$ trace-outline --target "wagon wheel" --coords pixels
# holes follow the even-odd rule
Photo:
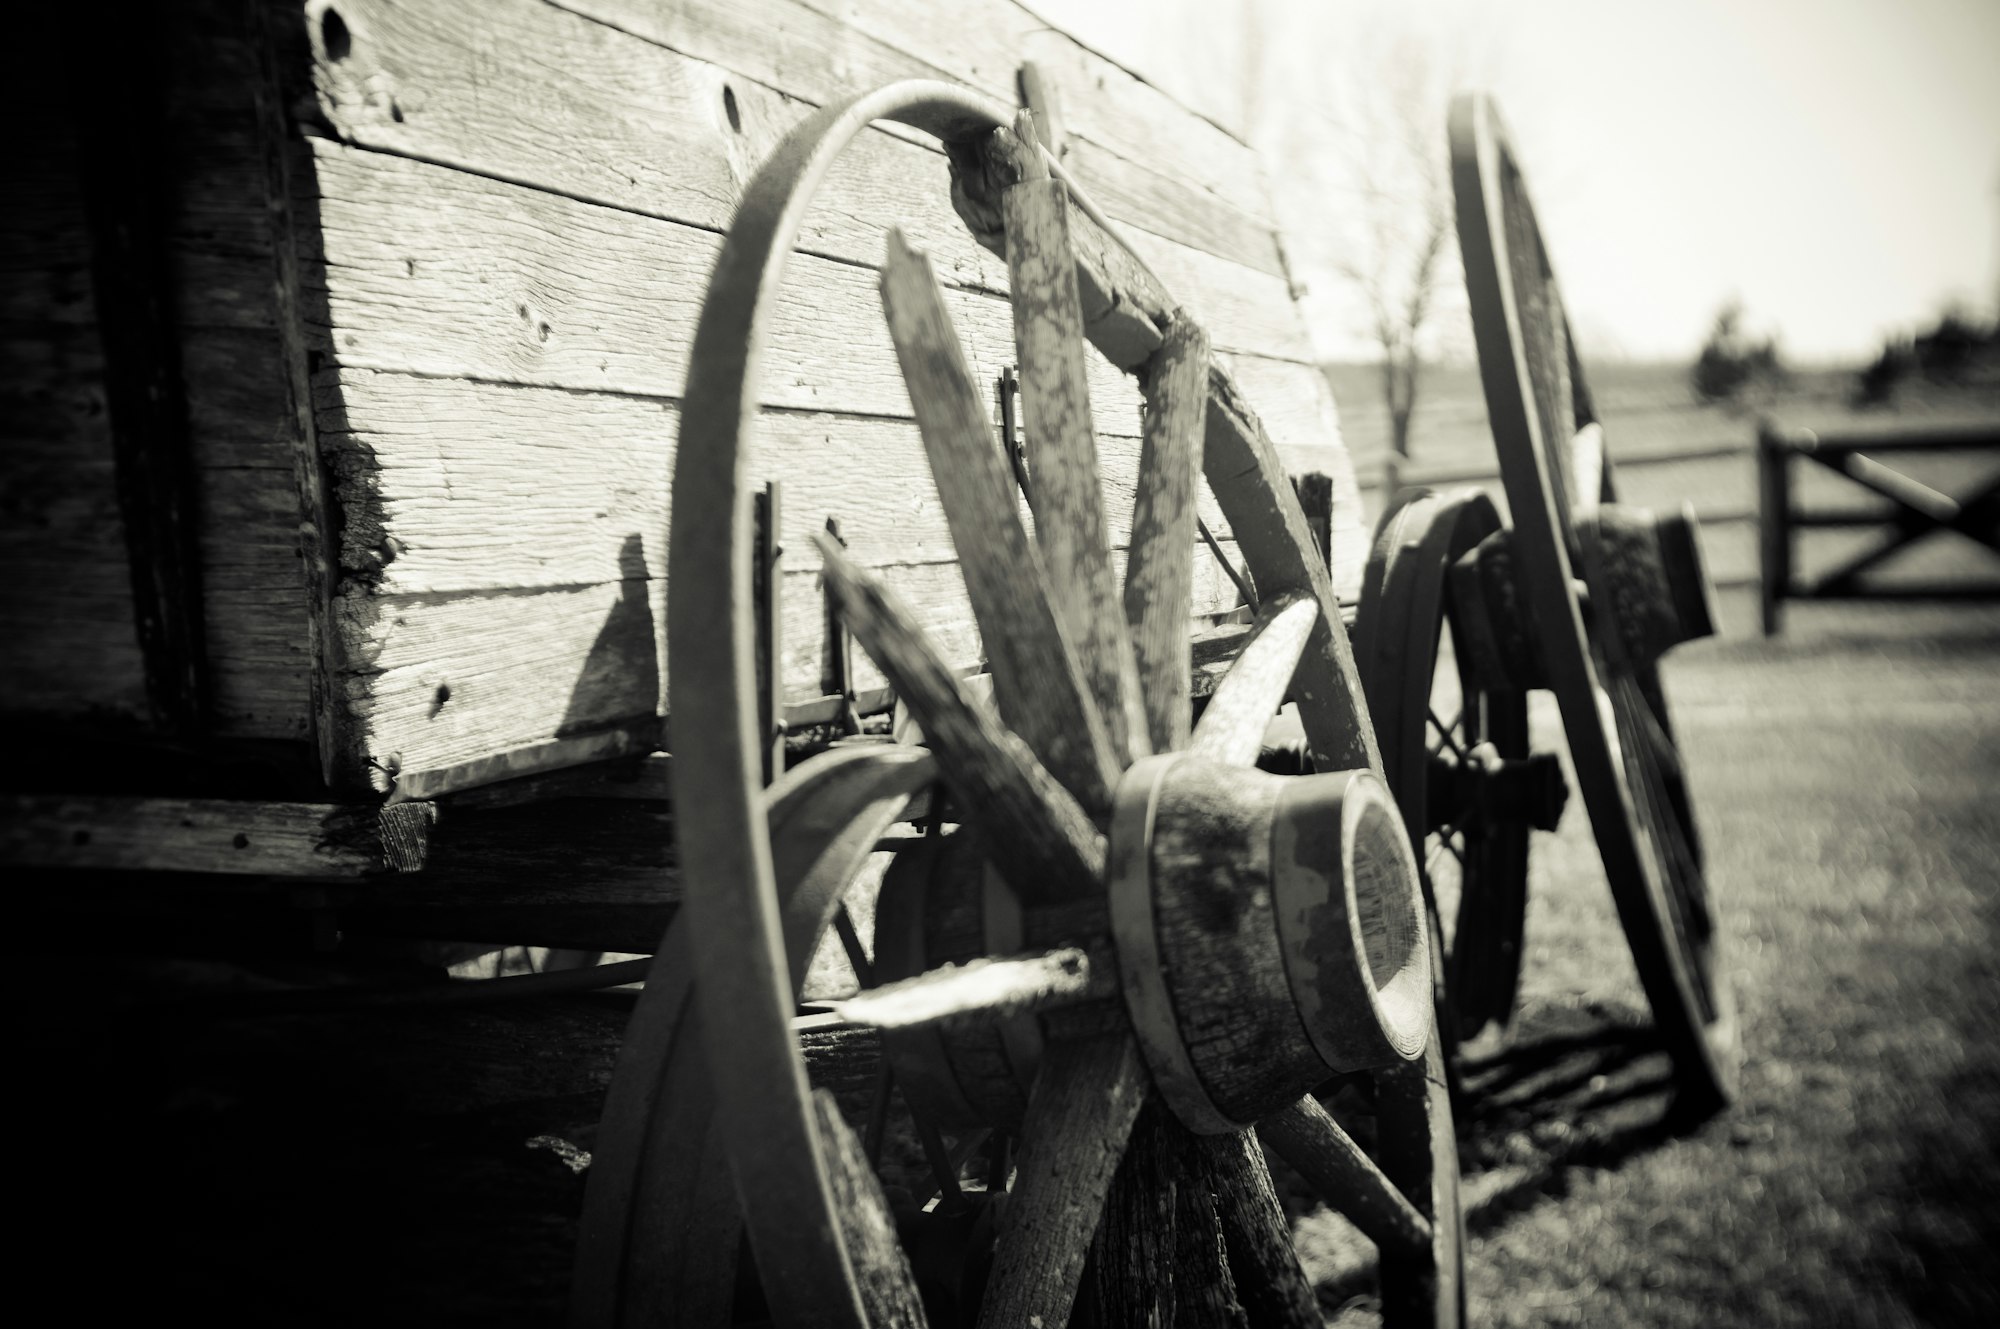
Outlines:
[[[1477,647],[1468,589],[1454,566],[1502,527],[1491,501],[1474,489],[1446,495],[1409,491],[1383,515],[1371,550],[1357,619],[1356,656],[1382,748],[1385,772],[1418,855],[1440,955],[1438,1007],[1447,1032],[1472,1051],[1499,1043],[1509,1027],[1519,981],[1530,828],[1552,829],[1565,792],[1554,757],[1530,755],[1525,691]]]
[[[1409,844],[1379,776],[1331,586],[1273,452],[1190,322],[1170,316],[1142,370],[1148,407],[1128,576],[1119,588],[1104,537],[1067,191],[1003,124],[1007,109],[943,84],[909,82],[822,110],[796,129],[748,188],[702,311],[677,451],[668,623],[676,817],[685,901],[629,1028],[596,1148],[577,1261],[576,1323],[727,1323],[738,1234],[745,1234],[771,1315],[783,1325],[924,1324],[909,1268],[863,1150],[830,1098],[811,1089],[795,1022],[803,967],[861,861],[933,774],[964,824],[890,870],[905,887],[969,891],[992,917],[982,952],[846,1002],[848,1019],[881,1028],[893,1075],[914,1107],[932,1084],[1012,1137],[1005,1198],[987,1204],[996,1234],[977,1318],[987,1325],[1159,1323],[1191,1311],[1205,1324],[1322,1322],[1250,1126],[1381,1247],[1385,1317],[1395,1324],[1460,1324],[1463,1300],[1455,1144],[1429,1004],[1427,946]],[[747,437],[754,425],[761,321],[813,189],[844,145],[878,119],[896,119],[1012,169],[1003,209],[1038,519],[1032,543],[927,262],[891,235],[883,303],[992,668],[995,710],[970,697],[893,593],[824,542],[825,574],[846,618],[928,735],[931,751],[853,748],[814,759],[760,790],[755,726]],[[1210,483],[1258,583],[1263,609],[1244,650],[1190,734],[1188,691],[1195,468],[1205,449]],[[1360,1150],[1305,1091],[1332,1071],[1373,1073],[1381,1109],[1375,1155]],[[1285,779],[1252,770],[1264,727],[1291,685],[1323,775]],[[1026,1099],[953,1050],[984,1038],[1003,1066],[1026,1042],[1042,1045]],[[890,951],[891,881],[883,885],[876,960]],[[936,1181],[950,1190],[959,1164],[944,1148]],[[934,1229],[906,1215],[915,1245]],[[1043,1018],[1011,1044],[1023,1012]]]
[[[1722,979],[1698,836],[1655,662],[1667,646],[1714,629],[1690,512],[1661,517],[1617,505],[1613,473],[1522,176],[1494,107],[1482,96],[1461,96],[1452,103],[1450,135],[1458,226],[1485,393],[1513,523],[1508,555],[1528,615],[1536,627],[1537,665],[1557,697],[1575,771],[1641,981],[1690,1108],[1719,1107],[1733,1095],[1736,1055],[1733,1001]]]

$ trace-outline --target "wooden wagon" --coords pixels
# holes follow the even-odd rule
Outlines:
[[[1692,1088],[1725,1095],[1730,1017],[1711,977],[1698,847],[1652,661],[1705,624],[1689,530],[1621,509],[1517,173],[1482,103],[1455,121],[1462,230],[1517,535],[1472,496],[1419,496],[1392,513],[1370,553],[1325,381],[1312,363],[1254,153],[1241,141],[1009,0],[927,6],[407,0],[213,1],[103,24],[52,19],[13,48],[24,166],[9,214],[5,705],[26,745],[3,836],[6,859],[52,894],[105,873],[156,872],[170,912],[234,882],[297,906],[300,935],[336,952],[349,935],[635,953],[652,960],[515,981],[534,991],[645,976],[596,1151],[571,1303],[577,1323],[730,1321],[740,1232],[779,1323],[922,1323],[905,1247],[953,1251],[917,1273],[934,1323],[1154,1322],[1319,1322],[1255,1134],[1381,1245],[1385,1308],[1398,1323],[1456,1323],[1464,1314],[1447,1063],[1457,1032],[1504,1026],[1517,970],[1527,828],[1560,810],[1551,761],[1530,756],[1521,697],[1553,687],[1648,990]],[[810,1091],[803,1044],[872,1050],[876,1088],[849,1105]],[[899,1130],[929,1159],[932,1196],[892,1211],[875,1170]],[[1377,1145],[1360,1148],[1311,1092],[1337,1075],[1369,1087]],[[1451,964],[1417,845],[1450,850],[1464,867]],[[1303,731],[1296,775],[1270,775],[1266,723],[1289,697]],[[1286,474],[1332,474],[1316,534]],[[847,982],[815,993],[805,971],[824,950]]]

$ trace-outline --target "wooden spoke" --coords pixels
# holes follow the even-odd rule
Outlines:
[[[1152,751],[1139,698],[1138,676],[1110,555],[1086,373],[1087,352],[1066,186],[1048,175],[1039,152],[1023,153],[1024,178],[1004,192],[1002,202],[1027,459],[1035,494],[1035,535],[1042,552],[1054,605],[1076,648],[1085,679],[1120,766]],[[1023,110],[1015,130],[1024,143],[1035,143],[1032,112]]]
[[[1256,1133],[1309,1182],[1327,1203],[1341,1212],[1386,1252],[1421,1254],[1429,1250],[1431,1222],[1392,1182],[1313,1097],[1309,1096],[1259,1122]]]
[[[1253,1326],[1294,1329],[1318,1329],[1323,1322],[1316,1297],[1293,1244],[1289,1222],[1277,1196],[1263,1152],[1253,1132],[1197,1137],[1196,1146],[1205,1157],[1239,1297]]]
[[[1315,768],[1324,772],[1365,768],[1382,773],[1382,761],[1325,559],[1320,555],[1276,449],[1227,371],[1211,364],[1204,444],[1204,473],[1265,604],[1285,593],[1300,593],[1317,602],[1320,611],[1298,669],[1293,688]]]
[[[938,765],[966,817],[980,825],[1007,881],[1026,898],[1049,901],[1083,898],[1100,880],[1105,853],[1103,838],[1080,805],[1017,738],[962,692],[957,679],[902,602],[877,578],[850,562],[834,541],[821,536],[825,579],[849,628],[888,677],[931,741]]]
[[[895,1222],[863,1147],[843,1118],[834,1097],[822,1089],[813,1092],[815,1123],[828,1163],[828,1178],[870,1329],[926,1329],[927,1323],[912,1270],[898,1238]]]
[[[1187,748],[1191,753],[1226,764],[1251,767],[1259,754],[1265,728],[1282,704],[1309,639],[1320,619],[1318,603],[1310,596],[1290,595],[1268,599],[1259,613],[1248,641],[1212,696]]]
[[[1130,626],[1151,744],[1156,751],[1180,750],[1188,742],[1190,722],[1189,622],[1192,603],[1193,544],[1198,518],[1196,503],[1204,409],[1208,387],[1209,339],[1199,326],[1185,317],[1173,320],[1147,369],[1142,447],[1123,602],[1126,621]]]
[[[855,997],[833,1003],[833,1010],[848,1023],[883,1029],[904,1029],[972,1023],[986,1023],[1116,995],[1117,983],[1110,957],[1095,966],[1084,949],[1065,947],[1038,955],[1010,958],[978,958],[961,964],[941,966],[918,976],[865,990]]]
[[[1182,1170],[1175,1189],[1175,1323],[1225,1329],[1249,1329],[1249,1322],[1241,1303],[1221,1218],[1214,1158],[1189,1140],[1182,1151]]]
[[[1133,1123],[1149,1092],[1150,1079],[1135,1040],[1127,1032],[1050,1043],[1029,1099],[1011,1197],[1002,1219],[980,1321],[981,1329],[1015,1329],[1030,1325],[1059,1326],[1066,1323],[1087,1253]]]
[[[1176,1227],[1181,1145],[1188,1135],[1155,1094],[1137,1117],[1108,1196],[1090,1254],[1091,1276],[1080,1290],[1073,1320],[1098,1325],[1173,1325],[1178,1280]]]
[[[1092,814],[1104,815],[1121,768],[1085,679],[1067,629],[1055,607],[1045,566],[1022,526],[1007,461],[994,441],[982,402],[928,259],[905,244],[900,231],[891,231],[881,281],[884,310],[995,681],[996,702],[1005,721]]]

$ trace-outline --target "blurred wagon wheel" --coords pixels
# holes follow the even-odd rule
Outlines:
[[[1464,1300],[1455,1144],[1431,1014],[1428,948],[1412,853],[1379,775],[1330,582],[1273,451],[1191,322],[1168,315],[1148,354],[1119,360],[1141,373],[1147,406],[1128,572],[1120,586],[1109,554],[1086,388],[1073,209],[1093,215],[1003,107],[941,83],[903,83],[818,112],[793,132],[751,184],[721,254],[697,335],[676,460],[668,622],[676,818],[684,901],[628,1032],[595,1151],[572,1296],[576,1324],[727,1324],[743,1236],[772,1320],[791,1325],[1322,1323],[1251,1127],[1380,1247],[1385,1320],[1404,1325],[1460,1325]],[[823,540],[824,573],[850,628],[887,674],[931,746],[833,751],[759,789],[748,515],[762,322],[813,190],[846,143],[881,118],[924,129],[1004,184],[1003,214],[1037,519],[1032,539],[927,261],[892,233],[882,279],[883,305],[990,662],[993,705],[971,695],[892,591]],[[871,968],[911,974],[840,1004],[836,1015],[886,1048],[886,1073],[918,1120],[948,1204],[892,1217],[863,1144],[802,1056],[797,1001],[806,961],[879,835],[934,776],[933,827],[883,881]],[[1263,609],[1238,658],[1190,733],[1189,647],[1197,466],[1201,465],[1257,583]],[[1331,1072],[1372,1074],[1381,1112],[1372,1156],[1347,1137],[1307,1091]],[[1322,774],[1288,779],[1253,770],[1265,723],[1291,689]],[[911,1266],[956,1241],[959,1267],[917,1289]],[[975,1181],[960,1168],[985,1130],[1005,1135]]]
[[[1737,1049],[1733,1002],[1721,972],[1698,835],[1657,669],[1659,655],[1676,642],[1713,632],[1713,619],[1691,511],[1661,516],[1617,504],[1613,472],[1520,169],[1493,105],[1483,96],[1462,96],[1453,102],[1449,132],[1459,232],[1483,383],[1512,521],[1511,539],[1492,553],[1511,561],[1513,584],[1535,629],[1535,668],[1557,697],[1575,772],[1638,972],[1690,1109],[1719,1108],[1734,1094]]]
[[[1408,491],[1383,515],[1372,546],[1357,617],[1356,656],[1382,750],[1385,773],[1418,856],[1438,945],[1438,1007],[1448,1036],[1473,1051],[1502,1039],[1511,1019],[1519,981],[1530,827],[1552,828],[1563,790],[1554,757],[1530,758],[1525,692],[1476,646],[1470,606],[1460,604],[1477,589],[1454,583],[1454,566],[1502,528],[1492,502],[1474,489],[1441,494]]]

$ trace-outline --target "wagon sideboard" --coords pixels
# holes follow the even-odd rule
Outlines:
[[[1016,104],[1026,63],[1049,90],[1065,163],[1164,282],[1200,319],[1293,470],[1334,474],[1334,580],[1352,600],[1362,564],[1360,512],[1332,404],[1298,313],[1258,159],[1246,144],[1011,0],[911,6],[886,0],[493,0],[474,9],[447,0],[188,0],[112,33],[44,23],[11,56],[22,179],[5,213],[5,595],[0,601],[0,682],[9,712],[49,725],[273,742],[310,755],[335,795],[430,792],[661,746],[669,475],[696,316],[741,187],[787,130],[819,104],[899,78],[944,78]],[[875,270],[891,225],[932,256],[998,427],[1012,340],[1005,267],[954,215],[945,155],[922,135],[881,129],[841,160],[808,220],[767,356],[756,469],[781,487],[780,659],[789,702],[819,699],[831,678],[814,535],[833,517],[854,558],[884,572],[963,663],[979,659],[977,634],[880,310]],[[1139,447],[1139,398],[1130,380],[1100,361],[1091,387],[1116,545],[1127,539]],[[1207,546],[1197,550],[1197,615],[1229,612],[1237,591]],[[1228,524],[1206,494],[1201,508],[1223,558],[1236,559]]]

